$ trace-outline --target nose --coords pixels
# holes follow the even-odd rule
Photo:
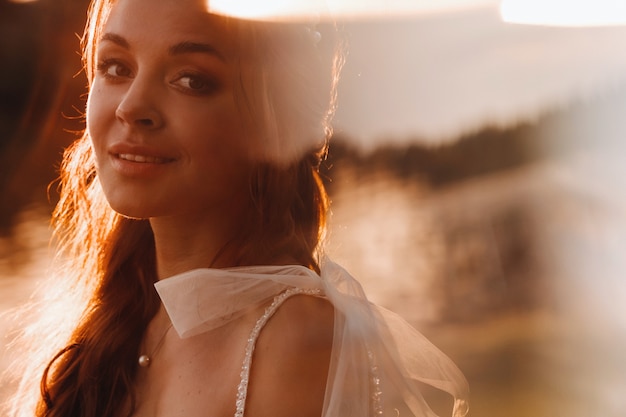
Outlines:
[[[164,122],[163,116],[159,107],[160,106],[157,90],[146,81],[138,78],[135,78],[124,95],[117,107],[115,113],[116,118],[123,123],[136,128],[147,129],[156,129],[162,127]]]

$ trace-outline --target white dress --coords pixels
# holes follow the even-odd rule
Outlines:
[[[237,409],[235,417],[243,417],[253,351],[257,339],[265,324],[285,300],[296,293],[326,297],[335,309],[334,338],[322,417],[437,417],[420,394],[419,383],[425,383],[451,394],[454,402],[453,417],[464,417],[468,411],[468,383],[453,362],[399,316],[368,301],[359,283],[342,268],[329,260],[324,260],[320,275],[302,266],[258,266],[223,269],[197,269],[157,282],[155,286],[180,338],[190,337],[219,327],[240,316],[252,305],[272,302],[254,328],[248,340],[236,402]]]

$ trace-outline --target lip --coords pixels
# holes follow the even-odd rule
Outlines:
[[[122,153],[124,154],[115,154],[114,156],[122,160],[136,163],[159,164],[167,163],[173,161],[173,159],[157,157],[141,154]]]
[[[149,177],[158,174],[163,169],[172,163],[176,161],[176,158],[161,150],[153,147],[126,143],[120,143],[112,145],[108,150],[114,169],[123,175],[131,177]]]
[[[137,144],[133,144],[126,142],[119,142],[109,147],[108,154],[133,162],[146,163],[162,163],[171,162],[176,159],[165,151],[149,146]]]

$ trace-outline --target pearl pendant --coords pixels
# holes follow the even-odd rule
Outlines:
[[[138,365],[145,368],[150,366],[151,360],[149,356],[144,354],[145,355],[141,355],[138,359]]]

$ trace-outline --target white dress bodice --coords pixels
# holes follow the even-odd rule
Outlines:
[[[269,305],[252,330],[248,339],[237,393],[235,417],[243,417],[255,344],[264,326],[284,301],[293,295],[302,294],[322,296],[331,303],[335,311],[334,336],[323,408],[322,417],[377,417],[382,416],[419,417],[438,417],[427,404],[420,391],[420,384],[424,383],[452,394],[454,404],[452,417],[464,417],[467,413],[468,384],[462,374],[452,361],[399,316],[369,302],[360,285],[350,274],[333,262],[325,260],[320,275],[302,266],[259,266],[224,269],[198,269],[159,281],[155,285],[176,331],[182,339],[214,329],[240,317],[252,306]]]

